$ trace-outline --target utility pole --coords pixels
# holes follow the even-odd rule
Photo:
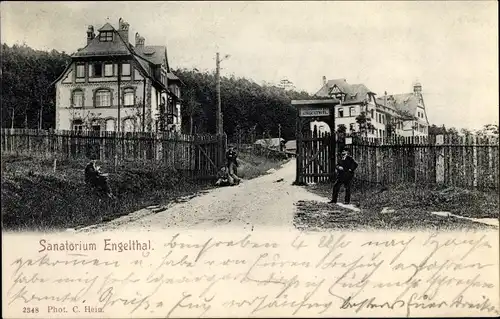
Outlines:
[[[117,78],[117,88],[118,86],[117,95],[118,104],[117,111],[117,131],[120,132],[121,128],[121,98],[120,93],[121,87],[120,89],[121,81],[121,61],[118,61],[117,68],[117,73],[118,71]]]
[[[222,119],[221,112],[221,105],[220,84],[220,59],[219,52],[217,52],[216,55],[216,94],[217,98],[216,117],[216,134],[222,135],[220,134],[222,134],[221,119]]]
[[[220,63],[225,59],[229,58],[229,55],[225,55],[224,59],[220,59],[220,55],[218,51],[216,54],[216,93],[217,97],[216,118],[216,134],[222,135],[223,133],[223,120],[221,108],[221,95],[220,88],[221,90],[220,73]]]

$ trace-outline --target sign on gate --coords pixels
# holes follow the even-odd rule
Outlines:
[[[301,108],[300,111],[300,116],[303,117],[313,117],[326,116],[330,116],[330,107],[312,107],[310,108]]]
[[[310,129],[304,129],[304,124],[309,123],[314,118],[326,122],[333,131],[335,127],[334,107],[340,103],[340,100],[333,99],[296,100],[292,100],[292,105],[296,106],[298,110],[297,115],[296,135],[297,151],[296,184],[301,184],[309,182],[320,182],[328,179],[332,180],[334,176],[335,156],[334,156],[336,148],[334,135],[313,133]]]

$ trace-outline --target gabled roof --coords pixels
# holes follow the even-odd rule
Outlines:
[[[96,35],[94,39],[86,46],[82,49],[73,54],[72,57],[84,57],[97,56],[120,55],[131,55],[128,47],[118,35],[118,33],[108,22],[98,31],[113,31],[113,41],[107,42],[101,42],[99,39],[99,35]]]
[[[281,143],[285,141],[283,138],[270,138],[266,139],[260,139],[256,140],[254,144],[261,145],[265,147],[279,147]]]
[[[107,56],[114,55],[130,56],[139,63],[143,70],[149,78],[159,85],[164,86],[153,77],[151,64],[155,66],[165,63],[168,70],[168,61],[165,61],[166,57],[166,46],[153,46],[135,47],[131,44],[125,42],[115,28],[111,24],[107,23],[97,31],[102,32],[113,31],[113,41],[107,42],[100,42],[98,33],[95,37],[88,45],[70,56],[74,58]],[[169,71],[167,75],[168,80],[177,81],[182,82],[176,75]],[[171,93],[167,87],[167,92]]]
[[[115,30],[112,25],[107,22],[104,26],[97,30],[100,31],[115,31]]]
[[[177,77],[174,73],[170,72],[167,73],[168,80],[177,81],[181,81],[179,77]]]
[[[376,100],[377,104],[383,105],[393,109],[400,114],[409,117],[413,117],[415,116],[419,101],[419,98],[413,93],[406,93],[402,94],[387,95],[384,99],[384,97],[378,98]]]
[[[165,56],[166,46],[146,46],[142,47],[136,47],[136,52],[149,61],[153,64],[156,65],[160,65],[164,63]]]
[[[343,93],[345,94],[345,99],[343,104],[354,104],[364,102],[368,93],[374,93],[363,84],[350,84],[344,79],[335,79],[333,80],[329,80],[314,96],[321,97],[329,97],[333,88],[336,87]]]

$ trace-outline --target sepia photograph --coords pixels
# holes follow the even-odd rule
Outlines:
[[[498,2],[492,1],[45,1],[35,2],[9,1],[1,2],[1,123],[2,317],[7,318],[390,317],[487,316],[500,316],[499,187],[499,119]]]

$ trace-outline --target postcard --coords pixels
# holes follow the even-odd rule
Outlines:
[[[103,2],[1,2],[2,69],[2,317],[7,318],[169,318],[393,317],[500,316],[498,69],[498,3],[490,1],[458,2],[267,2],[247,1]]]

